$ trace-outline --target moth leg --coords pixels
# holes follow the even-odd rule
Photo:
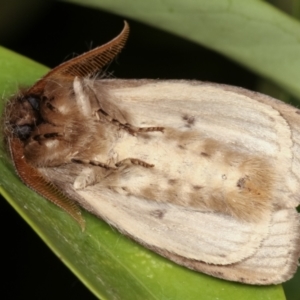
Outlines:
[[[127,130],[130,134],[135,135],[140,132],[144,132],[159,131],[163,133],[164,127],[136,127],[126,122],[126,112],[125,114],[111,103],[105,105],[104,99],[101,101],[99,101],[93,89],[89,88],[90,92],[89,102],[92,107],[92,114],[97,120],[101,122],[106,121],[111,123],[115,125],[121,129]],[[101,102],[100,108],[98,107]],[[93,108],[97,108],[96,111]]]
[[[93,185],[97,182],[99,182],[103,179],[108,177],[112,179],[120,172],[128,167],[135,165],[141,166],[145,168],[151,168],[155,166],[145,162],[139,159],[131,158],[127,158],[122,160],[115,164],[115,167],[113,167],[108,164],[103,163],[98,161],[85,159],[74,158],[70,160],[74,163],[77,163],[87,165],[91,165],[91,167],[84,168],[76,178],[73,185],[76,190],[85,188],[88,186]],[[92,166],[100,167],[101,169],[92,168]]]
[[[127,166],[134,165],[139,165],[146,168],[151,168],[155,166],[152,164],[147,163],[139,159],[131,158],[127,158],[122,160],[117,163],[116,164],[117,167]]]
[[[96,183],[99,179],[98,180],[99,174],[98,174],[100,171],[100,177],[103,177],[105,171],[110,171],[107,175],[113,171],[117,170],[117,167],[113,167],[108,164],[103,163],[98,161],[85,159],[75,158],[74,158],[70,160],[74,163],[82,164],[91,167],[85,167],[76,178],[73,184],[73,185],[76,190],[81,189],[83,189]],[[99,167],[101,167],[97,169],[93,168],[92,166]]]
[[[87,165],[91,165],[91,167],[84,168],[76,178],[73,184],[73,186],[76,190],[83,189],[87,187],[103,181],[103,179],[105,183],[105,177],[110,183],[110,184],[116,180],[123,170],[131,166],[137,165],[146,168],[151,168],[155,166],[145,162],[139,159],[131,158],[127,158],[122,160],[115,164],[116,167],[112,167],[107,164],[95,161],[82,159],[77,159],[77,158],[72,160],[72,162]],[[98,169],[92,167],[92,166],[101,167]]]
[[[108,170],[114,170],[118,169],[116,167],[112,167],[107,164],[97,161],[93,160],[83,159],[76,158],[72,158],[71,160],[73,163],[77,163],[81,164],[97,166]]]
[[[131,134],[135,136],[139,133],[152,132],[159,131],[163,133],[163,132],[165,128],[163,127],[136,127],[130,124],[119,124],[119,127],[127,131]]]
[[[104,110],[100,109],[95,113],[96,115],[97,120],[103,120],[103,115],[105,120],[115,125],[121,129],[125,130],[131,134],[135,136],[136,135],[139,133],[150,132],[158,131],[163,132],[165,128],[163,127],[136,127],[128,123],[126,123],[124,124],[108,115]]]
[[[117,168],[124,166],[134,165],[138,165],[148,168],[154,167],[154,165],[152,164],[150,164],[142,160],[134,158],[127,158],[122,160],[115,164],[116,167],[113,167],[108,164],[93,160],[83,159],[77,158],[73,158],[70,160],[74,163],[76,163],[88,165],[98,166],[105,169],[110,170],[117,170]]]

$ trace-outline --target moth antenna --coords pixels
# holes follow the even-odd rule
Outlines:
[[[34,84],[27,92],[29,94],[40,94],[43,90],[48,79],[55,76],[61,76],[67,78],[73,79],[77,76],[81,78],[83,77],[90,76],[98,72],[102,68],[115,58],[117,54],[119,54],[123,48],[126,42],[129,35],[129,27],[128,23],[124,20],[124,27],[120,34],[112,40],[105,44],[80,55],[65,62],[59,65],[50,71],[43,77]]]
[[[23,152],[23,146],[20,140],[15,138],[8,138],[8,144],[9,148],[15,167],[16,171],[23,182],[29,187],[36,192],[44,197],[64,210],[72,217],[78,222],[81,228],[83,232],[85,228],[85,222],[81,215],[81,211],[78,205],[64,194],[54,185],[43,177],[38,170],[26,162]]]

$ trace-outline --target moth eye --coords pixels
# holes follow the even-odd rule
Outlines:
[[[14,129],[14,133],[19,139],[24,140],[28,139],[29,138],[32,131],[32,126],[28,125],[23,125],[21,126],[16,126]]]
[[[34,110],[38,111],[40,106],[39,104],[39,100],[40,100],[38,97],[30,96],[26,98],[25,98],[30,104]]]

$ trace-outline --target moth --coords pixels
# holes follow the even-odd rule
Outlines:
[[[84,220],[80,213],[82,207],[104,220],[137,242],[171,260],[188,268],[228,280],[260,285],[277,284],[290,279],[296,271],[300,254],[300,220],[296,208],[300,202],[300,111],[280,101],[259,93],[232,86],[184,80],[131,80],[100,78],[96,74],[121,51],[130,32],[126,22],[124,28],[116,38],[106,44],[63,63],[52,70],[28,89],[21,91],[7,102],[3,125],[6,144],[17,173],[25,184],[66,211],[84,228]]]

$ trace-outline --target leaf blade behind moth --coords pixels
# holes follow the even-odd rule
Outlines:
[[[264,1],[232,1],[228,3],[221,0],[209,1],[204,0],[196,1],[173,1],[142,2],[131,0],[124,1],[96,0],[83,1],[79,0],[65,0],[64,2],[76,3],[80,5],[101,9],[137,20],[168,31],[196,42],[216,51],[245,66],[251,70],[265,77],[269,78],[299,98],[300,94],[299,86],[300,74],[300,69],[298,57],[300,49],[298,40],[299,22],[290,17]]]
[[[175,265],[129,240],[112,229],[105,223],[89,214],[83,213],[87,223],[87,229],[85,233],[81,233],[79,226],[65,213],[24,186],[16,176],[12,167],[1,147],[1,157],[0,162],[1,174],[0,178],[1,184],[1,192],[22,216],[33,228],[52,250],[84,283],[94,294],[103,299],[145,299],[198,299],[200,294],[202,299],[210,299],[214,298],[225,299],[255,299],[259,300],[268,299],[285,299],[281,286],[262,287],[248,286],[227,282],[196,273]],[[30,84],[44,73],[45,68],[4,49],[0,49],[0,69],[4,71],[0,73],[0,88],[7,96],[16,90],[16,81],[25,84]],[[91,271],[90,266],[98,266]],[[2,108],[4,101],[0,102]]]

